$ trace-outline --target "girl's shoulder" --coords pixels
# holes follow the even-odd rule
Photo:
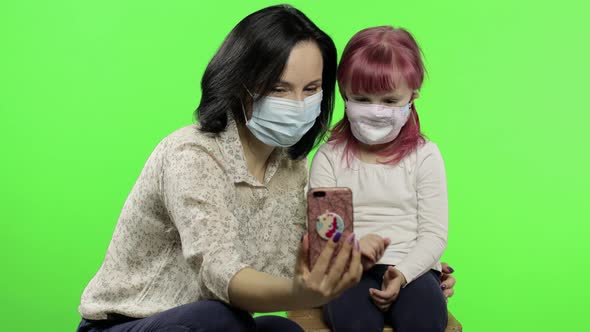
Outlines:
[[[419,143],[416,149],[416,151],[421,152],[426,151],[430,151],[433,149],[437,149],[437,144],[432,141],[428,139],[425,138],[423,142]]]
[[[437,144],[429,140],[425,139],[425,141],[418,146],[415,152],[418,158],[416,159],[420,160],[426,158],[431,155],[440,155],[440,151]]]
[[[345,149],[343,144],[337,144],[333,142],[327,142],[323,144],[322,144],[317,151],[317,153],[322,155],[329,159],[341,159]]]

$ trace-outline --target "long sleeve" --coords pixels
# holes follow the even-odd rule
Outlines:
[[[326,149],[330,146],[326,144],[319,149],[313,158],[311,168],[309,182],[309,188],[328,187],[336,187],[336,181],[333,162],[326,154],[327,153]]]
[[[180,236],[183,256],[193,267],[197,273],[197,282],[205,298],[214,298],[229,303],[228,288],[231,278],[239,271],[248,266],[242,262],[240,253],[236,248],[238,219],[228,210],[224,195],[227,190],[227,177],[220,166],[212,156],[196,144],[185,143],[170,151],[164,163],[161,183],[164,202],[173,223],[176,227]]]
[[[418,152],[418,158],[416,180],[417,189],[418,232],[415,245],[405,258],[397,265],[397,269],[403,273],[408,283],[415,279],[433,267],[439,260],[447,244],[448,222],[448,203],[446,177],[443,159],[436,145],[431,142]]]

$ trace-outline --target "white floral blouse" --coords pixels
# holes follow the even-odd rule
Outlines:
[[[196,125],[187,126],[166,137],[155,149],[147,161],[124,206],[102,265],[83,293],[79,310],[83,318],[101,320],[117,314],[132,317],[146,317],[180,305],[204,299],[216,299],[228,302],[228,283],[241,268],[248,267],[277,276],[291,277],[300,238],[305,229],[305,214],[304,193],[307,180],[307,160],[292,161],[284,149],[277,149],[271,156],[263,184],[248,173],[235,121],[230,120],[226,130],[218,135],[201,133]]]

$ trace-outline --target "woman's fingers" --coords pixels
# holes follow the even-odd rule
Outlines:
[[[447,299],[453,296],[454,294],[454,290],[452,289],[447,289],[443,291],[443,294],[445,297]]]
[[[444,263],[441,263],[442,270],[443,274],[450,274],[454,272],[454,269],[448,265],[449,264],[442,262]]]
[[[313,268],[311,271],[311,278],[315,280],[323,280],[334,252],[335,248],[336,248],[341,237],[341,233],[338,232],[333,235],[332,239],[328,241],[324,247]]]
[[[342,277],[336,287],[335,292],[338,294],[347,289],[357,284],[360,280],[362,276],[363,271],[363,267],[361,263],[361,255],[359,247],[358,241],[355,241],[354,249],[353,247],[352,252],[352,258],[348,269]]]
[[[448,275],[446,276],[445,276],[441,283],[441,287],[444,288],[452,288],[455,286],[456,280],[452,275]]]
[[[453,292],[452,291],[453,287],[455,286],[456,280],[452,275],[446,275],[443,279],[440,286],[443,291],[443,293],[449,294],[450,295],[446,297],[448,297],[452,296]]]
[[[345,273],[346,264],[348,263],[355,240],[355,235],[356,234],[352,233],[347,236],[338,253],[329,271],[326,279],[327,287],[331,289],[335,289]]]
[[[309,274],[309,265],[308,259],[309,243],[308,236],[306,233],[302,238],[299,248],[297,262],[297,266],[298,272],[302,274],[302,275],[306,275]]]

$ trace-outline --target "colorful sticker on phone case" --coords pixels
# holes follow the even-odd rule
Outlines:
[[[325,211],[327,212],[319,216],[316,222],[316,228],[317,232],[323,239],[327,240],[331,239],[333,235],[337,232],[343,233],[344,229],[344,222],[342,218],[338,214],[331,212]]]

